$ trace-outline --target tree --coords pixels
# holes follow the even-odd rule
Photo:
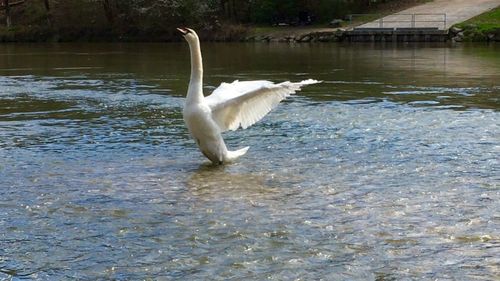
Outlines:
[[[49,0],[43,0],[46,11],[46,16],[47,22],[49,26],[51,25],[51,21],[50,10]]]
[[[5,10],[6,24],[7,28],[10,28],[11,26],[10,8],[9,0],[4,0],[3,2],[3,6]]]

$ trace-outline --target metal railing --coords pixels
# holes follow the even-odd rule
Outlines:
[[[368,21],[368,23],[378,23],[378,28],[385,28],[384,24],[387,25],[401,23],[404,25],[408,24],[410,28],[417,28],[418,23],[438,23],[437,25],[443,24],[443,29],[446,29],[447,23],[447,17],[446,13],[416,13],[412,14],[394,14],[379,18],[380,19],[372,20]],[[347,16],[351,26],[354,17],[370,17],[377,16],[374,14],[353,14]],[[424,17],[424,19],[418,19],[420,18]],[[404,19],[398,19],[402,17]],[[441,17],[438,19],[434,18]],[[366,22],[362,24],[367,24]]]

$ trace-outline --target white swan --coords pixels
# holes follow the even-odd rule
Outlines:
[[[231,161],[245,154],[249,147],[229,152],[220,133],[230,130],[237,130],[240,126],[244,129],[250,126],[262,118],[282,100],[300,89],[304,85],[319,83],[319,81],[310,79],[295,83],[287,81],[278,84],[268,81],[251,81],[227,83],[223,83],[208,96],[204,97],[202,89],[203,69],[199,38],[194,30],[187,28],[177,28],[189,44],[191,59],[191,76],[183,113],[184,120],[189,131],[202,153],[215,164],[220,164]]]

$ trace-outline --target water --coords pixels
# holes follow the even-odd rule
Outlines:
[[[247,130],[225,134],[229,148],[252,147],[237,163],[220,167],[210,167],[190,139],[180,116],[189,73],[187,45],[181,44],[0,45],[0,280],[29,280],[108,279],[121,280],[319,280],[406,280],[410,279],[469,280],[490,280],[500,277],[499,139],[500,47],[495,45],[435,46],[329,45],[203,44],[207,93],[223,81],[265,79],[276,81],[312,78],[325,81],[319,85],[309,86]]]

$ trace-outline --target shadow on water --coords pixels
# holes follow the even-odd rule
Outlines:
[[[191,193],[195,196],[210,197],[216,200],[220,198],[234,197],[251,199],[256,197],[260,197],[267,194],[274,194],[277,192],[276,188],[276,180],[262,172],[252,172],[247,170],[243,167],[239,167],[239,163],[235,163],[224,165],[214,165],[210,163],[205,163],[200,165],[198,169],[194,171],[187,181],[186,186]]]

